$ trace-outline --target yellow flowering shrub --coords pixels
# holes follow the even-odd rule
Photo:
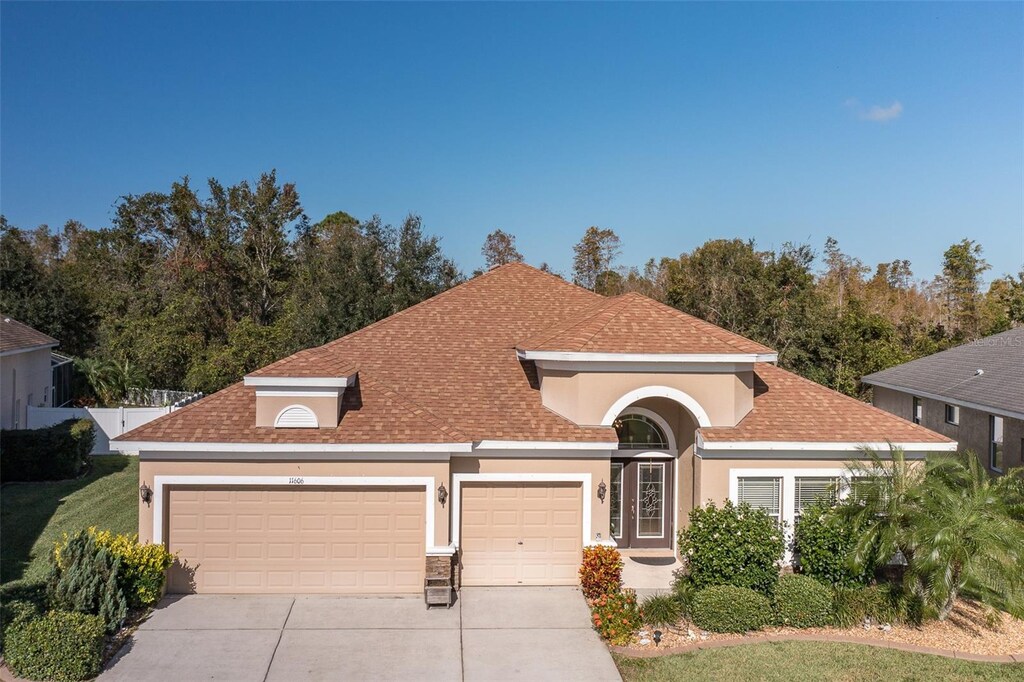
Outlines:
[[[138,535],[114,534],[108,530],[99,531],[95,526],[87,530],[95,539],[97,544],[108,549],[112,555],[121,560],[121,569],[119,573],[119,581],[126,597],[132,606],[146,606],[154,604],[160,597],[163,590],[167,570],[173,564],[175,557],[161,544],[139,544]],[[70,537],[65,532],[63,541],[55,544],[55,557],[57,564],[61,566],[61,550]]]

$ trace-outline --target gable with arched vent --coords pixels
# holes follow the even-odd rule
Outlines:
[[[312,410],[305,406],[301,405],[292,405],[285,408],[277,415],[274,425],[277,428],[319,428],[318,419]]]

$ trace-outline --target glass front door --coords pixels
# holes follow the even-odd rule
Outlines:
[[[611,464],[611,483],[609,487],[609,497],[610,527],[612,536],[619,548],[649,548],[672,547],[672,529],[671,516],[673,459],[641,458],[613,460]]]

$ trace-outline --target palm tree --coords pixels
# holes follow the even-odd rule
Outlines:
[[[891,459],[884,459],[876,452],[866,448],[867,461],[848,463],[851,493],[836,509],[837,519],[861,530],[850,561],[858,568],[885,562],[901,555],[907,561],[903,588],[936,609],[940,621],[948,617],[959,595],[966,594],[991,607],[999,608],[1019,617],[1024,616],[1024,575],[1019,568],[1024,564],[1024,526],[1018,519],[1024,494],[1024,468],[1011,469],[1005,476],[991,477],[972,453],[930,456],[926,463],[908,461],[900,448],[891,448]]]
[[[910,536],[916,552],[910,571],[923,587],[928,601],[937,608],[940,621],[948,617],[958,596],[966,592],[984,604],[1004,610],[1017,617],[1024,617],[1024,571],[1024,525],[1014,519],[1014,507],[1019,498],[1023,468],[1012,469],[1005,476],[991,476],[972,452],[929,460],[926,482]]]

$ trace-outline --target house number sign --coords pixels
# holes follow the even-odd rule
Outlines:
[[[301,477],[289,477],[288,482],[291,485],[300,485],[304,484],[304,479]]]

